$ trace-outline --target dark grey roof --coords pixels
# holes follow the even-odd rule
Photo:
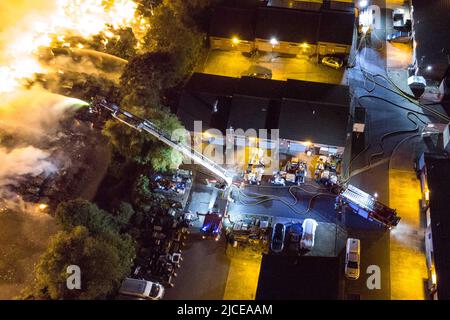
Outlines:
[[[282,101],[280,110],[279,121],[280,137],[298,141],[310,141],[315,143],[333,146],[345,146],[347,127],[349,116],[349,105],[345,108],[342,106],[331,105],[315,102],[311,102],[290,100]]]
[[[264,255],[262,260],[256,296],[256,300],[334,300],[339,299],[339,274],[340,266],[338,258],[309,256],[294,257],[279,255]]]
[[[450,44],[450,0],[412,0],[413,7],[414,35],[416,43],[416,58],[421,70],[420,74],[426,78],[441,81],[447,70],[449,64]],[[430,65],[432,66],[432,70],[425,70]]]
[[[446,300],[450,299],[450,219],[448,202],[450,202],[450,158],[446,157],[440,157],[426,154],[425,159],[427,172],[428,186],[430,193],[430,201],[429,199],[433,246],[433,251],[435,260],[435,264],[438,283],[437,284],[438,299]]]
[[[194,73],[189,80],[184,89],[193,92],[200,92],[213,94],[225,96],[230,96],[236,91],[236,87],[239,79],[235,78],[215,75],[199,73]]]
[[[319,31],[319,41],[326,42],[342,44],[351,45],[352,43],[355,18],[354,13],[323,11],[322,14],[322,18]]]
[[[281,138],[303,141],[310,141],[322,144],[336,146],[344,146],[350,105],[348,87],[344,86],[293,80],[283,81],[268,80],[248,77],[244,78],[231,78],[202,74],[194,74],[186,86],[178,107],[177,115],[189,130],[193,130],[193,120],[202,120],[204,128],[214,127],[223,131],[227,127],[246,129],[250,128],[261,129],[279,128]],[[217,100],[218,112],[213,113],[213,107]]]
[[[214,36],[232,39],[233,37],[237,37],[242,40],[246,40],[253,41],[254,38],[255,10],[238,8],[224,7],[216,7],[211,18],[210,36]]]
[[[274,37],[280,41],[300,43],[304,42],[313,44],[317,43],[317,38],[320,20],[320,13],[316,12],[304,11],[288,9],[284,9],[269,7],[264,8],[258,8],[257,13],[256,33],[255,31],[256,38],[265,39],[270,39]]]
[[[217,99],[217,96],[209,94],[202,93],[190,92],[185,91],[181,97],[177,112],[177,115],[181,122],[185,125],[186,129],[190,131],[194,131],[194,121],[202,121],[203,129],[209,129],[212,118],[213,112],[212,112],[214,104]]]
[[[348,86],[333,84],[320,83],[297,80],[287,79],[285,90],[283,97],[288,99],[292,99],[308,101],[317,101],[322,103],[326,103],[345,106],[343,107],[348,107],[350,103],[350,98]]]
[[[232,126],[233,128],[237,128],[245,130],[249,129],[253,129],[257,130],[266,128],[267,116],[268,116],[269,106],[270,100],[266,99],[253,97],[235,96],[232,100],[230,113],[228,123],[228,127]]]
[[[270,80],[251,77],[242,77],[239,81],[236,92],[236,94],[247,96],[262,97],[266,98],[279,99],[283,97],[286,85],[286,81]]]
[[[323,3],[323,8],[325,9],[329,9],[343,11],[352,12],[354,15],[354,10],[355,6],[353,2],[346,2],[338,1],[324,0]]]

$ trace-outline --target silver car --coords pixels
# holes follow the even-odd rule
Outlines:
[[[323,58],[321,62],[325,65],[331,67],[335,69],[340,69],[343,65],[343,60],[339,58],[330,56],[327,56]]]

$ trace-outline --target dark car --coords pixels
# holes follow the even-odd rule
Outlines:
[[[271,249],[273,252],[278,253],[282,252],[284,248],[285,232],[285,225],[280,223],[278,223],[274,225],[273,231],[271,245]]]
[[[411,40],[411,36],[409,32],[400,31],[388,35],[387,37],[387,41],[391,42],[406,43],[410,42]]]
[[[264,79],[272,79],[272,73],[271,69],[257,65],[252,65],[248,70],[244,72],[243,76],[247,76],[252,77]]]

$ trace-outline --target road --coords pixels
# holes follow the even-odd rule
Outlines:
[[[431,116],[415,104],[411,103],[403,96],[395,92],[394,86],[381,76],[372,77],[374,73],[386,76],[387,66],[399,66],[391,60],[399,57],[398,51],[391,50],[384,40],[390,24],[391,8],[397,4],[378,1],[371,1],[382,8],[381,13],[382,29],[372,31],[371,46],[363,48],[358,53],[355,66],[349,73],[349,84],[354,97],[353,106],[362,106],[366,109],[368,125],[365,134],[365,152],[358,154],[353,152],[352,171],[363,171],[351,178],[349,182],[372,194],[376,192],[383,203],[399,206],[398,215],[405,214],[405,218],[393,232],[393,237],[388,230],[368,230],[359,226],[348,226],[349,235],[360,238],[362,242],[362,278],[355,282],[345,280],[345,289],[347,296],[355,294],[361,299],[420,299],[424,297],[422,280],[424,261],[421,257],[420,213],[418,213],[417,190],[417,182],[414,178],[413,163],[419,153],[425,150],[423,142],[416,136],[423,124],[429,122],[440,122],[441,120]],[[364,269],[371,264],[381,266],[381,290],[368,290],[365,281],[367,277]],[[408,52],[404,52],[399,55],[408,56]],[[404,201],[408,202],[406,207],[401,205]],[[403,244],[397,239],[403,239]],[[387,53],[396,55],[391,57]],[[366,70],[366,77],[362,71]],[[372,165],[370,169],[365,167]]]

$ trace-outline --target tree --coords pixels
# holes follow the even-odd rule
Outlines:
[[[107,136],[114,149],[120,154],[128,159],[142,165],[146,165],[151,164],[154,169],[158,171],[166,171],[173,168],[177,168],[181,163],[183,158],[180,153],[165,145],[149,134],[139,132],[114,120],[106,121],[103,131],[103,134]],[[183,127],[177,118],[171,114],[169,110],[160,106],[160,109],[148,109],[144,110],[136,107],[127,107],[128,110],[141,117],[146,118],[153,122],[163,131],[170,136],[178,129],[183,129]]]
[[[114,212],[114,216],[117,223],[123,227],[126,227],[129,223],[135,212],[131,204],[127,202],[121,202],[119,206]]]
[[[100,236],[91,236],[85,227],[79,226],[69,231],[61,231],[52,238],[48,249],[41,257],[35,270],[36,280],[35,284],[24,293],[27,295],[39,299],[102,299],[106,297],[117,289],[121,281],[130,271],[135,254],[134,244],[129,236],[123,237],[117,234],[111,233]],[[81,273],[81,290],[68,290],[66,282],[68,276],[67,271],[68,265],[76,265],[80,267]]]
[[[174,71],[174,56],[166,52],[150,52],[134,57],[127,65],[121,77],[122,99],[131,99],[131,103],[144,107],[152,107],[152,104],[158,103],[159,99],[154,98],[159,97],[160,93],[178,81]],[[132,94],[132,98],[128,97]]]
[[[160,5],[155,9],[152,19],[151,27],[144,38],[147,50],[152,51],[170,52],[175,57],[174,64],[175,80],[179,81],[189,76],[198,62],[202,52],[204,34],[197,31],[195,26],[191,26],[187,27],[183,22],[177,12],[168,5]],[[176,86],[177,82],[173,82],[172,87]]]
[[[121,58],[126,60],[130,60],[132,58],[136,55],[136,50],[137,40],[131,28],[122,28],[124,29],[113,30],[115,35],[115,36],[108,40],[104,48],[104,52]]]
[[[112,215],[103,210],[99,209],[96,205],[85,200],[78,199],[76,200],[72,200],[60,203],[56,209],[55,216],[58,223],[66,230],[70,230],[77,226],[83,226],[93,233],[98,233],[119,232],[119,225],[115,220]]]

